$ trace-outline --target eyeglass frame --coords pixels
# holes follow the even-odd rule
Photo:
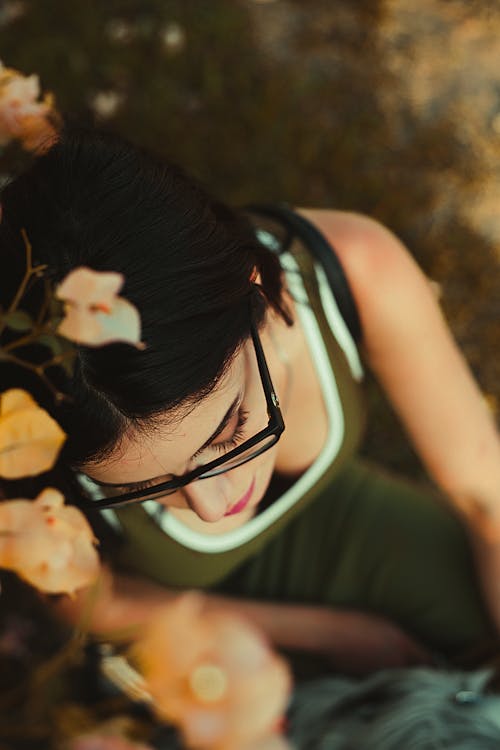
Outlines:
[[[124,493],[114,498],[106,498],[97,500],[85,499],[84,503],[86,507],[97,510],[123,507],[135,503],[141,503],[148,500],[148,495],[155,495],[164,490],[172,490],[166,494],[171,494],[198,479],[203,480],[228,472],[245,464],[273,447],[279,440],[285,428],[284,422],[278,398],[274,388],[258,331],[250,299],[249,303],[250,313],[250,329],[257,360],[258,368],[266,400],[267,410],[269,418],[268,425],[253,436],[225,454],[180,476],[173,475],[173,478],[165,482],[161,482],[157,485]],[[272,435],[275,439],[244,461],[230,468],[205,477],[201,475],[223,465],[255,445]],[[85,477],[92,482],[104,486],[89,477]]]

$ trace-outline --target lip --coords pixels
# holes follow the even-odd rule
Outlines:
[[[245,508],[249,501],[252,495],[255,485],[255,477],[254,477],[248,489],[241,499],[237,503],[231,507],[229,511],[224,514],[226,516],[230,516],[240,512]]]

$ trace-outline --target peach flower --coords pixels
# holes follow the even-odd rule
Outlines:
[[[292,748],[286,739],[282,735],[272,734],[249,745],[245,746],[244,750],[292,750]]]
[[[72,739],[69,744],[68,750],[153,750],[150,746],[130,740],[122,736],[118,735],[91,733],[78,736]]]
[[[58,333],[78,343],[90,346],[99,346],[113,342],[121,341],[133,344],[138,348],[143,349],[145,345],[140,342],[140,318],[137,310],[130,302],[116,295],[124,283],[123,274],[112,272],[98,272],[83,266],[72,270],[56,288],[56,297],[65,301],[65,316],[58,328]]]
[[[178,596],[174,602],[165,606],[150,622],[131,651],[131,656],[143,675],[155,709],[160,716],[178,726],[187,747],[208,750],[242,750],[268,741],[272,747],[274,733],[287,705],[291,684],[291,677],[285,661],[272,652],[260,632],[246,620],[223,611],[205,610],[205,600],[201,594],[190,592]]]
[[[0,395],[0,476],[7,479],[16,479],[26,476],[33,476],[49,470],[55,462],[66,435],[55,420],[35,402],[29,393],[21,389],[9,389]]]
[[[0,502],[0,567],[11,570],[41,591],[49,593],[73,593],[76,589],[92,584],[99,572],[99,561],[95,546],[96,542],[91,528],[84,516],[77,508],[64,505],[64,498],[60,492],[52,488],[47,488],[34,500],[17,499]]]
[[[57,132],[51,120],[55,120],[57,116],[55,112],[52,94],[47,94],[42,101],[37,101],[40,94],[39,80],[37,75],[24,76],[18,71],[4,67],[0,62],[0,145],[4,145],[13,139],[19,139],[24,147],[29,150],[46,150],[57,138]]]

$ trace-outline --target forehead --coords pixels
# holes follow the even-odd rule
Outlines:
[[[125,483],[141,481],[166,474],[183,474],[190,458],[216,429],[224,415],[244,384],[245,377],[244,356],[237,355],[213,390],[205,397],[199,401],[195,401],[193,406],[166,413],[158,418],[157,423],[146,430],[132,429],[124,435],[116,451],[102,461],[83,468],[85,473],[99,481],[114,483]]]

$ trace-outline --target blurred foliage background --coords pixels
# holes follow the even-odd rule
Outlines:
[[[409,0],[150,0],[4,0],[0,5],[0,59],[25,74],[39,73],[43,89],[53,91],[59,109],[67,119],[104,126],[181,163],[220,197],[236,205],[258,200],[284,200],[299,206],[333,207],[367,213],[385,223],[405,241],[428,275],[441,285],[442,304],[456,336],[492,408],[498,410],[500,379],[499,177],[500,123],[500,9],[496,0],[421,0],[417,5]],[[421,468],[375,384],[368,383],[373,412],[364,452],[411,475],[423,477]],[[12,145],[2,158],[3,178],[22,169],[30,157]]]

